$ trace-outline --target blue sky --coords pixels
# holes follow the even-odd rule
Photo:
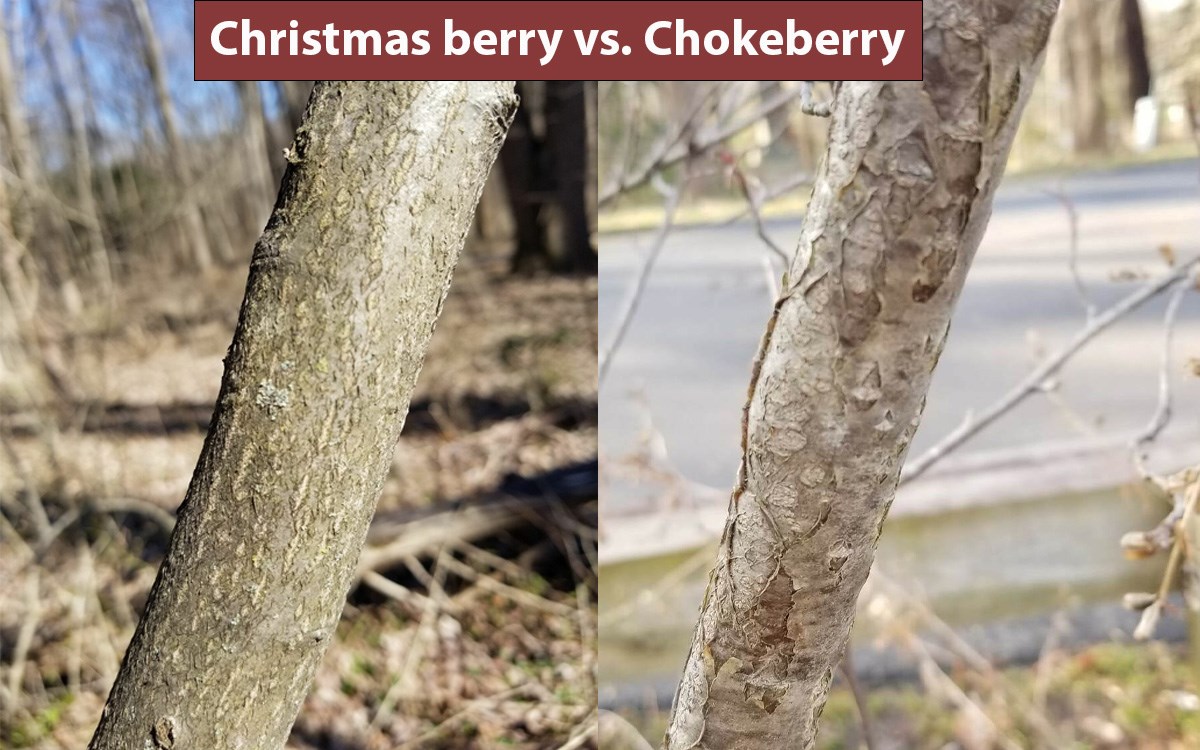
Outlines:
[[[128,0],[2,0],[18,68],[24,84],[24,101],[35,131],[41,134],[43,142],[52,141],[63,128],[43,46],[34,23],[34,2],[48,12],[47,21],[66,34],[68,27],[63,2],[71,2],[78,9],[79,31],[72,40],[87,62],[83,80],[68,74],[67,96],[83,98],[84,82],[94,91],[96,125],[114,151],[159,135],[151,91],[137,36],[125,18],[129,17]],[[231,84],[224,82],[197,82],[193,80],[193,5],[191,0],[148,0],[165,59],[169,89],[179,115],[179,124],[186,137],[210,135],[232,126],[238,115],[237,97]],[[274,86],[264,86],[264,97],[271,112],[277,108]]]

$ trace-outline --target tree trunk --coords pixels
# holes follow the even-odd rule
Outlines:
[[[590,235],[595,215],[589,208],[589,193],[586,183],[592,176],[589,142],[594,126],[589,124],[589,108],[594,109],[595,88],[582,81],[523,81],[519,83],[522,103],[501,156],[503,179],[515,229],[515,246],[511,265],[514,273],[527,274],[543,271],[595,274],[597,259]]]
[[[52,87],[68,126],[71,164],[89,269],[101,293],[107,292],[112,282],[108,249],[103,233],[102,219],[93,188],[92,160],[84,102],[78,97],[73,97],[66,87],[69,80],[86,81],[85,71],[75,66],[76,60],[71,52],[71,46],[60,25],[66,19],[53,19],[37,1],[30,5],[39,31],[46,43],[46,54],[52,79]],[[72,14],[69,9],[65,9],[64,16]]]
[[[664,743],[667,749],[812,748],[830,680],[849,638],[858,594],[867,577],[882,524],[892,500],[908,443],[917,427],[930,378],[948,330],[951,312],[986,224],[1021,111],[1035,79],[1057,3],[1052,0],[928,0],[924,5],[924,82],[845,82],[836,96],[826,157],[816,181],[798,252],[784,281],[751,378],[742,436],[743,457],[718,560],[712,574]]]
[[[313,94],[271,219],[255,248],[246,293],[209,434],[180,512],[171,545],[90,747],[94,750],[282,747],[339,617],[425,352],[480,191],[516,106],[511,82],[320,82]]]
[[[258,81],[239,81],[235,83],[241,111],[246,165],[251,189],[251,213],[258,215],[257,220],[261,220],[270,209],[270,197],[274,194],[271,163],[271,150],[268,140],[267,123]]]
[[[1139,0],[1121,0],[1120,14],[1121,40],[1126,65],[1127,83],[1125,109],[1131,114],[1137,100],[1150,94],[1152,81],[1151,67],[1146,48],[1146,38]]]
[[[3,207],[8,213],[7,222],[16,240],[21,243],[27,243],[33,232],[33,215],[32,196],[39,180],[39,170],[27,125],[20,91],[9,42],[9,31],[4,9],[0,6],[0,113],[6,138],[6,150],[19,183],[19,189],[8,195],[10,202]]]
[[[595,275],[597,271],[597,254],[592,243],[585,181],[588,175],[588,158],[587,95],[589,88],[584,81],[546,81],[546,141],[553,162],[555,199],[561,218],[561,256],[556,263],[558,270]]]
[[[277,91],[284,106],[288,124],[293,131],[298,129],[302,121],[306,105],[313,88],[313,81],[276,81]]]
[[[546,178],[544,144],[535,131],[533,110],[544,100],[537,82],[523,81],[518,83],[522,103],[514,118],[508,139],[500,155],[503,178],[515,229],[515,246],[512,258],[512,272],[526,274],[548,269],[551,265],[550,252],[547,242],[543,209],[546,195],[549,191]]]
[[[1102,77],[1104,67],[1100,5],[1093,0],[1068,0],[1064,4],[1062,23],[1065,52],[1063,59],[1070,91],[1072,143],[1073,151],[1078,154],[1104,152],[1108,145],[1108,121]]]

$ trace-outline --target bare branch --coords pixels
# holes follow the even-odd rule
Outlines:
[[[1173,541],[1167,565],[1154,600],[1144,610],[1140,621],[1134,632],[1134,639],[1145,640],[1151,637],[1156,629],[1176,575],[1183,564],[1187,551],[1182,529],[1194,511],[1200,495],[1200,479],[1193,479],[1186,493],[1178,522],[1172,525]]]
[[[1090,297],[1078,269],[1078,216],[1074,201],[1070,197],[1062,188],[1054,191],[1046,191],[1052,196],[1056,198],[1063,206],[1067,215],[1069,228],[1068,265],[1076,292],[1083,308],[1087,319],[1091,320],[1096,311],[1096,306]]]
[[[812,175],[806,173],[796,175],[783,183],[773,187],[764,189],[759,196],[759,206],[764,205],[792,192],[811,185]],[[751,207],[747,207],[722,222],[721,226],[731,225],[744,218],[751,213]]]
[[[688,176],[685,174],[674,188],[664,189],[667,199],[662,223],[651,246],[643,258],[634,284],[624,298],[618,317],[615,332],[599,354],[598,371],[598,387],[602,387],[610,368],[613,357],[623,342],[633,317],[644,293],[648,279],[672,229]]]
[[[786,266],[791,260],[789,254],[770,237],[766,230],[761,212],[762,201],[761,196],[762,191],[761,184],[751,175],[747,174],[738,161],[732,157],[728,157],[731,175],[747,203],[748,211],[753,221],[757,235],[767,246]]]
[[[717,146],[776,111],[787,106],[800,95],[800,91],[784,89],[745,116],[729,124],[686,141],[677,135],[664,139],[640,165],[600,190],[598,196],[598,206],[603,207],[609,204],[620,195],[648,183],[653,175],[682,162],[692,155],[704,153]],[[696,123],[685,122],[683,127],[694,127]]]
[[[1080,350],[1093,339],[1121,319],[1139,308],[1148,301],[1180,281],[1189,277],[1200,262],[1200,257],[1194,257],[1167,274],[1144,285],[1094,317],[1062,348],[1045,360],[1002,397],[974,417],[970,413],[959,427],[905,466],[901,479],[902,484],[918,477],[942,459],[1015,407],[1030,395],[1041,391],[1046,381],[1053,376]]]
[[[814,102],[813,97],[814,81],[800,81],[800,94],[801,110],[806,114],[819,117],[830,117],[832,109],[832,99],[820,102]]]
[[[1185,293],[1193,287],[1190,275],[1176,282],[1166,308],[1163,325],[1163,343],[1160,363],[1157,407],[1148,424],[1132,441],[1133,460],[1138,471],[1143,478],[1154,481],[1161,487],[1162,483],[1152,475],[1145,464],[1147,445],[1154,441],[1170,421],[1172,409],[1171,376],[1172,347],[1176,320]]]

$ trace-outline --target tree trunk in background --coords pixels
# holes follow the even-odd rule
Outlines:
[[[542,152],[542,145],[534,130],[534,110],[541,102],[542,98],[534,88],[538,82],[521,81],[517,84],[522,103],[515,114],[508,138],[500,155],[500,159],[505,188],[515,228],[515,245],[511,269],[516,273],[530,273],[549,268],[549,251],[542,218],[543,197],[549,190],[541,163],[545,158]]]
[[[89,270],[101,289],[107,290],[111,284],[111,272],[107,244],[104,237],[102,219],[93,188],[92,158],[83,99],[71,95],[67,88],[67,80],[81,81],[86,79],[85,71],[77,67],[70,43],[60,26],[61,19],[50,18],[38,1],[30,4],[38,26],[47,46],[47,59],[52,74],[53,88],[68,127],[71,164],[80,221],[83,225],[84,244],[88,260]]]
[[[515,106],[511,82],[320,82],[314,92],[272,217],[257,244],[213,422],[184,503],[168,552],[90,747],[94,750],[142,748],[282,748],[341,611],[423,358],[480,191]]]
[[[597,254],[592,243],[585,181],[589,172],[587,115],[588,105],[587,98],[588,88],[583,81],[546,81],[546,138],[554,173],[554,197],[560,213],[561,231],[561,256],[556,265],[558,270],[595,275],[597,271]]]
[[[14,261],[11,257],[7,262],[26,263],[33,267],[35,258],[30,256],[28,249],[38,230],[39,211],[49,190],[29,131],[9,42],[7,22],[0,8],[0,111],[7,139],[9,155],[17,181],[16,190],[7,190],[9,201],[2,209],[8,211],[6,219],[14,241],[8,252],[18,255]],[[64,309],[70,314],[78,313],[82,305],[79,290],[71,274],[68,254],[60,243],[35,257],[46,270],[46,274],[55,286]],[[55,230],[65,233],[65,222],[58,212],[49,216]],[[35,271],[30,267],[28,276],[33,278]],[[16,295],[21,293],[10,288],[8,293]]]
[[[307,102],[312,91],[314,82],[310,81],[278,81],[277,86],[284,106],[288,121],[293,132],[298,129],[302,122]]]
[[[73,69],[79,72],[78,83],[83,100],[82,109],[84,122],[97,123],[99,119],[96,104],[97,98],[90,78],[82,72],[86,70],[87,62],[81,30],[77,2],[65,2],[64,7],[67,25],[68,48]],[[89,151],[100,168],[95,173],[100,203],[100,215],[103,220],[103,209],[119,211],[120,201],[112,170],[103,160],[103,141],[95,133],[88,133],[89,143]]]
[[[306,105],[313,86],[313,81],[275,81],[275,88],[285,115],[285,127],[281,128],[268,127],[267,131],[270,148],[270,159],[273,181],[277,183],[285,167],[284,151],[301,123]]]
[[[743,432],[743,457],[718,560],[712,574],[664,743],[669,750],[702,749],[812,748],[832,674],[842,657],[854,618],[857,596],[869,573],[875,549],[966,272],[982,236],[1023,105],[1032,89],[1056,8],[1053,0],[927,0],[924,4],[924,82],[843,82],[834,105],[827,153],[815,185],[798,252],[786,277],[751,378]]]
[[[584,81],[587,113],[585,122],[588,154],[587,173],[584,187],[585,195],[585,205],[587,206],[589,227],[594,239],[593,251],[598,251],[598,210],[599,166],[598,162],[599,114],[599,82],[595,80]]]
[[[261,204],[264,215],[270,211],[270,200],[274,193],[274,181],[272,177],[270,161],[271,156],[267,133],[267,121],[258,82],[254,81],[237,81],[236,85],[242,117],[242,127],[245,145],[246,168],[249,174],[249,181],[253,191],[251,206]]]
[[[1095,153],[1104,151],[1108,148],[1107,116],[1102,76],[1104,65],[1102,37],[1101,10],[1095,0],[1065,0],[1061,22],[1063,30],[1065,76],[1070,87],[1072,146],[1074,153]]]
[[[596,270],[596,252],[591,240],[591,230],[596,219],[587,181],[595,178],[593,150],[589,148],[589,138],[594,139],[595,122],[588,112],[595,109],[595,86],[579,81],[521,81],[518,85],[522,101],[501,156],[502,174],[512,219],[515,226],[515,245],[511,265],[513,272],[526,274],[544,271],[594,274]]]
[[[11,53],[7,20],[4,14],[4,8],[0,6],[0,114],[2,118],[9,159],[19,183],[17,191],[8,191],[9,202],[3,207],[8,213],[8,224],[15,239],[22,244],[28,242],[33,230],[32,194],[38,182],[37,162],[28,129]]]
[[[507,240],[516,232],[509,206],[509,201],[505,191],[503,170],[498,165],[489,176],[476,211],[475,224],[475,234],[482,242],[489,243]]]
[[[196,266],[203,269],[213,265],[213,254],[206,232],[195,191],[184,145],[178,129],[176,112],[167,87],[165,65],[150,11],[146,0],[130,0],[141,38],[145,63],[154,88],[162,129],[167,142],[168,158],[176,184],[180,215],[183,222],[185,238],[192,253],[192,259]]]
[[[1147,55],[1146,40],[1139,0],[1121,0],[1120,14],[1121,40],[1126,66],[1127,84],[1125,108],[1131,114],[1137,100],[1150,94],[1152,81],[1150,62]]]

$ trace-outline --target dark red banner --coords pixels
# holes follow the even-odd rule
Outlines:
[[[921,0],[877,0],[730,2],[647,2],[618,0],[582,2],[423,2],[364,0],[279,2],[275,1],[195,0],[195,75],[197,80],[459,80],[488,79],[693,80],[917,80],[922,77]]]

